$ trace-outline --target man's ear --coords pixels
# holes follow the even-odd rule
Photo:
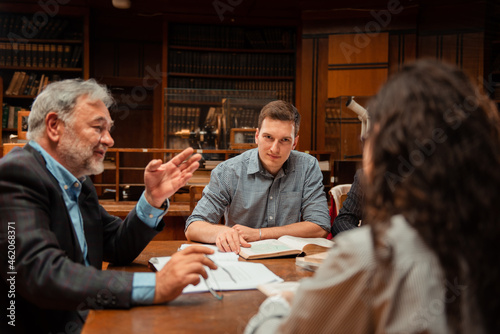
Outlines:
[[[297,135],[294,140],[292,149],[295,149],[296,145],[297,146],[299,138],[299,135]]]
[[[258,140],[259,130],[257,127],[255,135],[255,143],[258,144]]]
[[[57,142],[59,141],[62,134],[63,128],[62,130],[63,124],[63,123],[56,113],[54,112],[49,112],[46,117],[45,120],[46,129],[47,137],[53,142]]]

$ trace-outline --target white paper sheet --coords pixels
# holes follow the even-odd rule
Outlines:
[[[263,264],[259,263],[238,261],[238,255],[234,253],[227,253],[216,251],[214,254],[207,256],[215,262],[218,267],[218,270],[210,270],[207,266],[206,269],[209,277],[206,281],[211,285],[213,289],[223,291],[256,289],[258,285],[274,282],[283,282],[283,279],[276,275]],[[204,292],[210,291],[202,279],[197,286],[189,285],[183,290],[183,293]],[[149,262],[154,265],[157,270],[161,270],[171,258],[170,256],[167,257],[155,257],[150,259]],[[184,249],[190,245],[186,244],[179,249]]]

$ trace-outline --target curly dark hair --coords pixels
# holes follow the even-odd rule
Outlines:
[[[495,104],[478,90],[463,71],[453,66],[430,60],[421,60],[405,66],[391,78],[370,102],[368,109],[373,126],[368,138],[372,169],[366,180],[366,218],[372,226],[374,242],[388,226],[391,216],[402,214],[437,256],[448,282],[459,282],[467,287],[467,298],[445,304],[449,328],[454,332],[463,332],[461,302],[467,311],[477,305],[485,330],[495,333],[500,327],[500,267],[498,258],[500,231],[500,116]]]

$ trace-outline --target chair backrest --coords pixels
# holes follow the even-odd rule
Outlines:
[[[205,188],[205,185],[192,185],[189,187],[190,201],[189,203],[190,207],[191,214],[195,207],[197,202],[202,196],[203,189]]]
[[[343,184],[332,187],[329,192],[332,197],[334,200],[337,214],[338,214],[343,202],[347,197],[347,193],[348,193],[351,187],[351,184]]]

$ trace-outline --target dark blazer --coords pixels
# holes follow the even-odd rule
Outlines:
[[[345,200],[331,227],[332,236],[335,237],[339,233],[358,227],[359,222],[363,217],[363,204],[364,192],[360,183],[360,179],[362,176],[362,169],[358,169],[355,174],[353,182]]]
[[[115,308],[127,308],[131,306],[131,294],[133,273],[114,271],[101,271],[102,260],[117,264],[124,264],[133,261],[149,242],[164,226],[162,221],[156,230],[150,228],[137,217],[134,209],[124,221],[107,213],[99,204],[95,189],[89,177],[84,181],[79,199],[88,251],[89,267],[84,265],[83,256],[57,181],[47,169],[41,155],[28,144],[24,149],[16,148],[0,160],[0,262],[2,279],[0,285],[2,319],[0,323],[0,332],[59,333],[75,333],[81,329],[88,309]],[[12,311],[5,311],[15,301],[15,328],[7,324],[13,317],[5,317]],[[16,236],[13,256],[12,235]],[[16,298],[7,298],[14,290]]]

